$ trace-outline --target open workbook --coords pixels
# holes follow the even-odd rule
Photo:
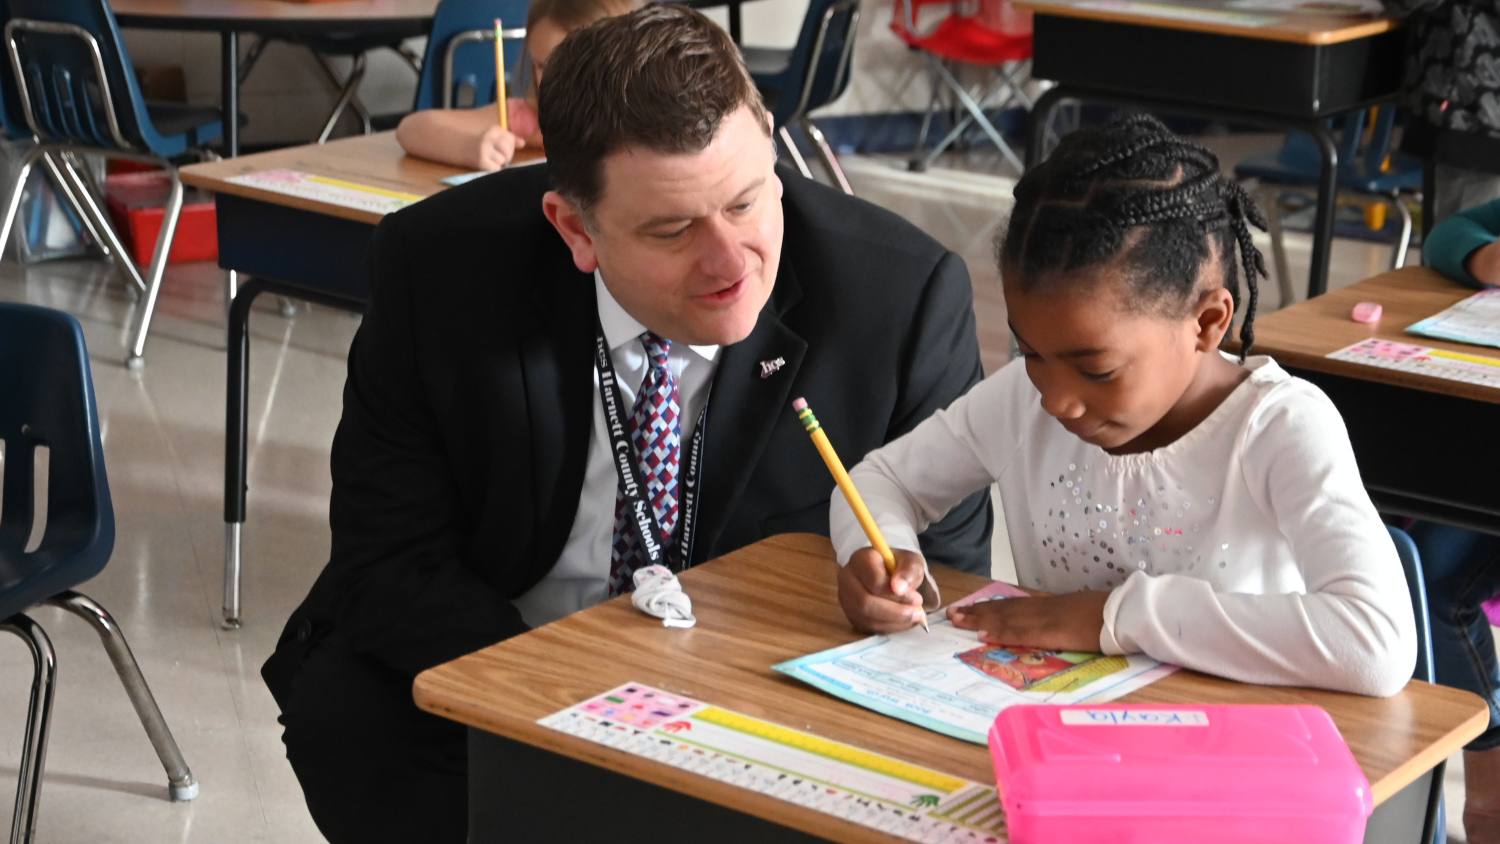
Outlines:
[[[929,617],[930,633],[918,628],[894,635],[879,635],[774,666],[778,670],[852,703],[973,743],[984,744],[991,724],[1003,708],[1022,703],[1078,704],[1111,701],[1174,672],[1178,668],[1141,655],[1120,656],[987,645],[979,641],[976,633],[953,626],[940,612]],[[998,582],[963,599],[960,604],[1025,596],[1019,589]]]

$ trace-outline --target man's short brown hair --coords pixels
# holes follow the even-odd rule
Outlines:
[[[728,33],[704,16],[686,6],[654,4],[625,15],[603,19],[569,34],[550,57],[539,93],[539,116],[553,187],[582,210],[590,208],[602,195],[603,159],[622,148],[636,146],[662,153],[698,153],[710,144],[724,120],[747,104],[760,120],[763,103]]]

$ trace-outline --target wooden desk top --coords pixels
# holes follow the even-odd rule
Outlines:
[[[535,721],[623,683],[639,682],[982,783],[994,781],[988,750],[838,700],[770,669],[773,664],[857,640],[836,600],[835,565],[829,540],[805,534],[771,538],[682,575],[699,623],[691,630],[668,629],[634,609],[625,595],[420,674],[413,691],[420,707],[455,720],[841,842],[889,842],[892,837],[824,814],[542,727]],[[1473,694],[1414,681],[1401,693],[1385,700],[1303,689],[1250,686],[1181,671],[1123,699],[1151,703],[1313,703],[1330,712],[1371,783],[1376,803],[1386,799],[1486,729],[1489,710]],[[984,578],[943,570],[936,577],[950,601],[988,583]]]
[[[1409,267],[1385,273],[1256,319],[1254,354],[1268,354],[1284,365],[1500,404],[1500,390],[1467,383],[1328,359],[1325,355],[1370,337],[1499,358],[1500,350],[1404,333],[1405,328],[1472,295],[1477,291],[1452,281],[1425,267]],[[1366,300],[1382,304],[1383,316],[1377,327],[1355,322],[1349,316],[1355,304]]]
[[[1377,35],[1402,26],[1401,18],[1327,14],[1301,11],[1285,12],[1235,8],[1232,0],[1016,0],[1017,7],[1038,14],[1080,18],[1277,41],[1285,41],[1313,45],[1325,45]],[[1189,16],[1196,13],[1203,14],[1197,20]]]
[[[214,191],[376,225],[384,215],[374,212],[322,202],[228,182],[231,177],[272,170],[289,169],[336,178],[365,185],[427,197],[447,188],[439,179],[468,171],[407,155],[396,141],[394,131],[334,140],[322,145],[311,144],[187,166],[180,169],[181,180],[186,184]],[[523,149],[516,154],[517,162],[534,161],[543,155],[538,151]]]
[[[194,28],[195,24],[214,22],[234,22],[248,25],[257,21],[367,21],[373,19],[397,21],[414,21],[432,18],[439,0],[341,0],[337,2],[290,2],[286,0],[110,0],[110,4],[118,18],[125,18],[126,25],[146,26],[159,25],[163,28]],[[158,21],[139,20],[147,17],[162,19]]]

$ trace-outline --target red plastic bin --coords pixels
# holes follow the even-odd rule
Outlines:
[[[106,200],[109,214],[129,253],[136,264],[147,265],[153,260],[156,243],[165,217],[165,206],[170,189],[170,177],[164,170],[110,174],[106,178]],[[218,254],[215,205],[211,194],[194,188],[185,188],[183,205],[168,259],[169,263],[217,260]]]

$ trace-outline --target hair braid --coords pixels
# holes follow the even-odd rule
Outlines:
[[[1051,157],[1020,179],[1015,190],[1016,203],[1006,232],[996,245],[1002,273],[1015,273],[1023,290],[1106,263],[1121,262],[1130,269],[1131,297],[1136,306],[1163,307],[1174,314],[1188,307],[1204,265],[1213,255],[1208,239],[1215,238],[1225,284],[1238,308],[1237,264],[1243,267],[1249,297],[1241,329],[1242,361],[1252,344],[1259,278],[1267,277],[1264,261],[1251,239],[1250,224],[1265,230],[1266,219],[1243,188],[1222,175],[1217,156],[1204,146],[1175,136],[1153,116],[1138,114],[1118,119],[1101,128],[1080,130],[1065,137]]]

